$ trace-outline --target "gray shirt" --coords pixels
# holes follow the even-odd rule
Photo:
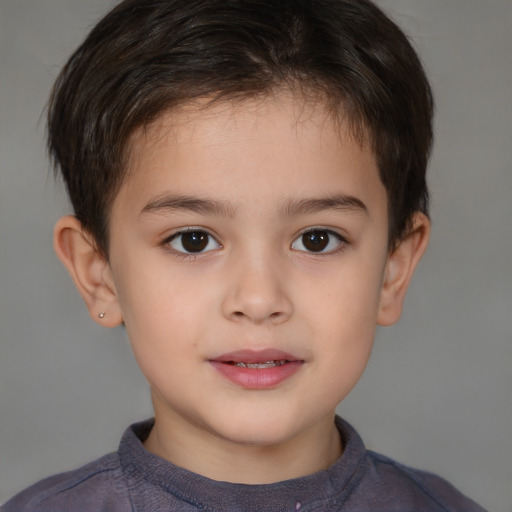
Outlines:
[[[133,425],[124,433],[117,452],[105,456],[79,469],[45,479],[23,491],[1,507],[1,512],[155,512],[159,511],[178,512],[204,511],[241,512],[301,512],[324,511],[351,512],[483,512],[482,508],[464,496],[440,477],[404,466],[388,458],[368,450],[355,430],[340,417],[336,420],[344,446],[344,453],[329,469],[307,476],[273,484],[251,485],[214,481],[179,467],[147,451],[142,443],[152,428],[152,420]]]

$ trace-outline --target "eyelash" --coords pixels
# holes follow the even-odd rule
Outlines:
[[[203,228],[190,227],[179,231],[166,238],[162,243],[162,245],[175,254],[184,258],[194,258],[200,255],[222,247],[220,243],[216,239],[216,238]],[[207,237],[206,246],[199,251],[196,252],[192,251],[187,251],[183,244],[183,236],[187,234],[195,234]],[[181,239],[181,245],[184,250],[179,250],[171,245],[173,241]],[[211,244],[213,240],[217,246],[217,247],[207,249]]]
[[[198,256],[222,247],[215,237],[202,228],[191,227],[179,231],[166,238],[161,244],[168,250],[181,257],[186,258],[195,258]],[[327,255],[339,253],[345,249],[349,244],[346,238],[332,230],[320,227],[311,227],[304,230],[292,241],[291,248],[296,251],[312,255]],[[318,235],[318,242],[312,242],[321,245],[325,242],[326,246],[317,251],[316,250],[298,249],[294,245],[301,243],[304,248],[304,237],[309,234],[312,236]],[[183,236],[187,234],[194,234],[198,235],[199,251],[189,251],[183,244]],[[181,250],[172,246],[172,242],[181,238]],[[337,246],[327,251],[324,250],[331,245],[333,237],[337,242]],[[212,244],[212,240],[217,246],[208,248]],[[201,248],[201,243],[207,244]],[[204,236],[208,237],[204,242]],[[324,239],[326,234],[327,240]]]
[[[293,250],[295,245],[299,240],[304,246],[304,236],[310,234],[318,234],[327,235],[328,239],[326,248],[331,244],[333,237],[337,242],[337,246],[327,251],[323,249],[319,251],[296,249],[295,250],[311,255],[317,255],[321,256],[326,255],[336,254],[346,249],[349,244],[348,240],[337,232],[333,231],[333,230],[321,227],[311,227],[302,231],[293,241],[291,246]]]

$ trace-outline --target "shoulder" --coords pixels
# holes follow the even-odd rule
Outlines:
[[[448,482],[435,474],[415,469],[399,463],[385,456],[371,451],[367,451],[366,464],[366,476],[363,480],[373,487],[375,492],[382,494],[389,503],[402,503],[405,507],[398,510],[410,510],[430,512],[486,512],[483,508],[464,495]]]
[[[111,453],[78,469],[49,477],[29,487],[12,498],[0,508],[1,512],[70,512],[78,509],[82,512],[93,511],[125,512],[131,510],[128,492],[117,453]]]

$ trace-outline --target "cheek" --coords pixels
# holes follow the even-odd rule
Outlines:
[[[375,326],[380,296],[383,272],[382,266],[376,265],[374,260],[366,264],[358,254],[353,254],[338,266],[334,266],[329,272],[324,274],[318,282],[311,282],[304,288],[309,290],[307,300],[317,316],[321,319],[321,324],[328,325],[333,322],[343,325],[345,329],[353,328],[359,330],[365,326],[373,330]]]
[[[306,311],[308,307],[315,312],[309,315],[311,328],[310,336],[315,336],[321,352],[328,356],[323,358],[322,363],[333,382],[333,386],[338,386],[342,389],[351,388],[364,369],[370,354],[374,339],[377,320],[382,274],[381,268],[373,261],[373,265],[364,265],[359,254],[345,260],[345,265],[341,265],[322,280],[321,286],[304,288],[311,290],[307,303],[303,303],[302,311]]]
[[[183,301],[173,301],[165,294],[159,295],[160,299],[154,295],[155,300],[144,301],[142,292],[135,301],[131,301],[125,306],[128,311],[125,325],[132,351],[139,367],[152,389],[156,390],[163,389],[176,388],[176,383],[185,381],[190,370],[190,364],[197,359],[197,333],[194,329],[194,322],[189,321],[185,314],[190,314],[183,305]]]
[[[343,292],[333,293],[325,306],[316,326],[320,355],[318,358],[319,374],[324,376],[323,386],[318,386],[318,400],[322,400],[322,394],[329,397],[330,402],[334,407],[346,397],[359,380],[364,371],[369,360],[375,336],[376,322],[375,287],[371,293],[363,293],[360,288],[351,288],[347,286]]]
[[[171,362],[182,360],[196,347],[201,334],[208,325],[212,309],[212,299],[209,295],[209,287],[205,288],[178,273],[166,275],[165,265],[155,272],[149,265],[146,270],[131,268],[124,269],[123,275],[127,275],[131,278],[119,282],[117,288],[126,329],[135,356],[144,372],[145,363],[153,365],[164,361]]]

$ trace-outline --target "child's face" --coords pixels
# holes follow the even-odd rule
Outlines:
[[[164,116],[146,132],[134,137],[130,171],[112,207],[109,250],[111,274],[127,331],[137,360],[152,389],[156,420],[172,426],[177,437],[195,432],[237,443],[282,444],[323,424],[332,424],[334,409],[360,378],[369,356],[381,309],[382,289],[388,265],[388,224],[386,191],[379,178],[375,159],[327,116],[322,106],[294,105],[290,98],[281,94],[274,99],[217,104],[201,111],[191,108]]]

